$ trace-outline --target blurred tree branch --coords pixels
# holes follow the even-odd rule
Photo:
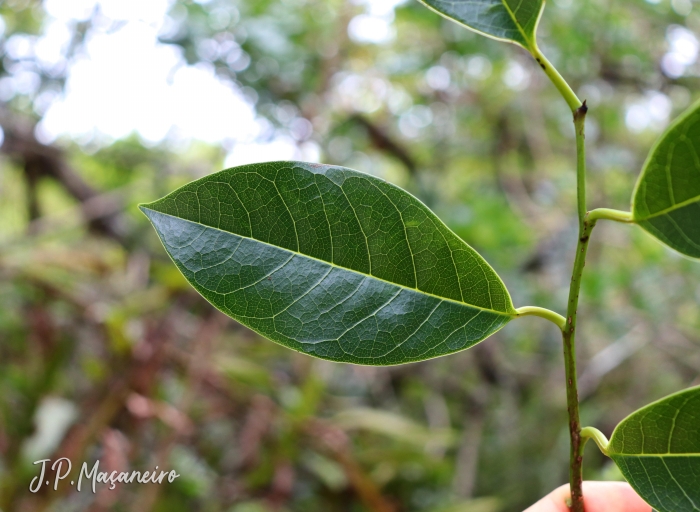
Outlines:
[[[64,151],[54,146],[47,145],[38,141],[34,133],[35,124],[26,119],[10,112],[5,105],[0,104],[0,124],[6,136],[0,150],[21,165],[24,170],[29,199],[28,204],[30,220],[35,221],[40,215],[39,207],[36,196],[36,189],[38,181],[43,178],[51,178],[60,184],[66,192],[84,207],[101,194],[91,186],[69,165]],[[102,213],[86,215],[86,222],[91,230],[113,239],[122,245],[126,245],[126,237],[127,231],[125,222],[120,213],[108,208]],[[95,211],[95,205],[91,204],[91,210]]]

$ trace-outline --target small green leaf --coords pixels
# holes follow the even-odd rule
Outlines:
[[[700,511],[700,387],[694,387],[659,400],[635,412],[622,421],[614,431],[607,449],[609,455],[616,463],[628,481],[641,497],[659,512]]]
[[[661,137],[652,149],[646,161],[633,194],[632,203],[633,220],[648,232],[667,245],[685,255],[695,258],[700,258],[700,103],[696,103],[677,119]]]
[[[408,193],[380,179],[345,168],[297,162],[271,162],[228,169],[187,184],[162,199],[140,207],[153,224],[165,248],[188,281],[217,308],[267,338],[298,351],[330,360],[372,365],[388,365],[428,359],[468,348],[502,328],[515,314],[508,291],[492,268],[470,247],[445,226],[427,207]]]
[[[544,0],[419,0],[431,9],[449,19],[453,20],[478,33],[492,38],[517,44],[531,51],[536,47],[535,36],[537,27],[544,5]]]

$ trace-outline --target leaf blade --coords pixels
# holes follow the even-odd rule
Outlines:
[[[155,202],[142,207],[174,262],[189,281],[213,305],[264,336],[298,351],[337,361],[384,365],[425,359],[468,348],[503,327],[515,314],[508,291],[490,266],[480,256],[439,221],[422,203],[397,187],[373,177],[342,168],[294,162],[276,162],[230,169],[196,181]]]
[[[536,29],[544,6],[544,0],[475,0],[418,0],[432,10],[445,17],[461,24],[473,31],[491,38],[520,45],[529,50],[534,49],[536,45],[535,40]]]
[[[700,180],[700,102],[692,106],[671,125],[652,148],[642,170],[634,190],[632,200],[632,212],[634,221],[661,242],[684,255],[694,258],[700,258]]]
[[[695,387],[666,397],[631,414],[618,425],[612,435],[608,447],[608,454],[618,466],[627,480],[642,498],[660,512],[673,512],[679,510],[700,510],[700,431],[700,387]]]

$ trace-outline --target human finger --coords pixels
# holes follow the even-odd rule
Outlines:
[[[607,482],[585,481],[583,485],[584,500],[586,512],[651,512],[651,507],[641,499],[631,487],[626,482]],[[570,497],[569,484],[560,487],[527,509],[525,512],[569,512],[567,501]]]

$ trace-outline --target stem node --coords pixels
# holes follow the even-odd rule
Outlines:
[[[580,120],[584,119],[588,111],[586,100],[584,100],[580,107],[578,107],[574,113],[574,121],[575,123]]]

